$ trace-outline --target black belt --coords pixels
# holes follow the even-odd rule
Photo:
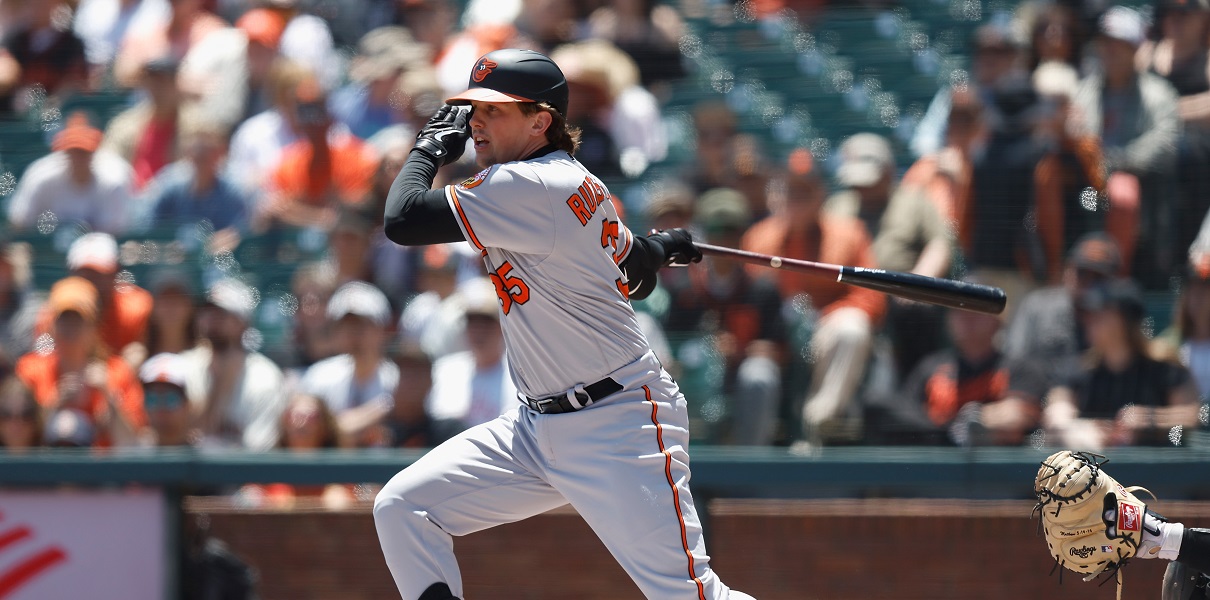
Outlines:
[[[530,409],[542,414],[558,414],[578,411],[615,393],[622,390],[623,386],[611,378],[607,377],[599,381],[582,387],[578,386],[564,394],[535,399],[518,393],[522,402],[526,404]]]

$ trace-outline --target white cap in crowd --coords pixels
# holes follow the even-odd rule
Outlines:
[[[336,321],[347,315],[353,315],[365,318],[379,326],[386,327],[391,321],[391,311],[388,299],[376,286],[360,281],[354,281],[341,286],[333,295],[327,306],[327,315],[330,320]]]
[[[207,294],[207,303],[233,314],[247,322],[251,322],[254,310],[258,302],[257,294],[247,285],[235,278],[223,278],[211,285]]]
[[[837,172],[837,178],[841,184],[850,187],[862,187],[875,185],[894,165],[894,158],[889,142],[881,136],[871,133],[859,133],[848,138],[840,148],[841,163]]]
[[[72,270],[89,269],[105,273],[115,273],[118,269],[118,261],[119,253],[118,246],[114,237],[106,233],[93,232],[81,236],[74,241],[69,248],[67,256],[67,267]]]
[[[1121,6],[1114,6],[1103,14],[1100,21],[1100,33],[1107,37],[1129,43],[1135,46],[1140,46],[1146,38],[1146,23],[1144,17],[1136,10]]]
[[[139,371],[140,380],[145,384],[154,383],[167,383],[185,389],[187,368],[186,359],[176,353],[159,353],[145,361]]]

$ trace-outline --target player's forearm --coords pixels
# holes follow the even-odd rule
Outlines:
[[[438,171],[438,161],[427,153],[413,151],[393,183],[387,198],[384,219],[384,229],[386,236],[397,244],[406,245],[423,245],[463,241],[464,237],[445,198],[444,191],[430,189]]]

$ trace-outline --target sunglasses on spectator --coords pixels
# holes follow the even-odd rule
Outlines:
[[[184,395],[178,392],[162,390],[145,391],[144,398],[145,408],[149,410],[157,408],[168,410],[179,408],[185,401]]]

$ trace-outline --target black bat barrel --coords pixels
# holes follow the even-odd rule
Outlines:
[[[954,308],[999,315],[1004,309],[1007,299],[1002,289],[979,284],[929,277],[907,273],[843,266],[838,281],[912,300]]]

